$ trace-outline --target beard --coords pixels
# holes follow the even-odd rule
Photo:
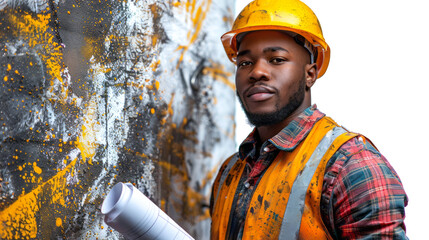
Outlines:
[[[252,125],[256,127],[267,126],[273,125],[281,122],[285,119],[291,114],[301,105],[304,100],[305,93],[306,89],[305,81],[306,80],[302,79],[299,86],[297,91],[289,98],[289,103],[282,107],[279,106],[279,104],[276,104],[276,109],[274,112],[261,114],[253,113],[247,111],[244,105],[242,100],[238,94],[237,95],[242,108],[246,115],[248,120]]]

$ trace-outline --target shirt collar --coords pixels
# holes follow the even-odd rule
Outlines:
[[[309,133],[317,121],[324,117],[326,115],[319,111],[316,105],[307,108],[298,116],[288,124],[285,128],[272,138],[267,141],[271,143],[277,148],[284,151],[291,151],[295,149],[305,138]],[[255,127],[251,133],[248,136],[242,143],[239,148],[240,159],[243,159],[253,150],[256,148],[257,138],[258,138],[256,128]]]

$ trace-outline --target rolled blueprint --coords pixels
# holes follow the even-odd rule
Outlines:
[[[104,200],[102,206],[101,211],[105,216],[104,222],[122,234],[126,239],[141,239],[174,240],[187,240],[194,239],[188,234],[182,228],[160,209],[149,199],[130,183],[125,184],[120,182],[115,185]]]

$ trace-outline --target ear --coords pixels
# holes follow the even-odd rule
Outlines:
[[[307,89],[311,88],[313,86],[317,79],[317,64],[315,63],[311,64],[307,64],[305,67],[306,77],[306,85]]]

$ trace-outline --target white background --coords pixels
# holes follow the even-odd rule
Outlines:
[[[325,39],[331,48],[331,61],[326,74],[316,82],[312,89],[312,100],[320,110],[351,131],[361,133],[371,140],[399,174],[409,198],[409,203],[406,209],[406,218],[407,236],[411,239],[428,239],[429,191],[429,156],[428,152],[429,120],[428,108],[429,96],[428,92],[429,84],[429,5],[426,0],[379,0],[375,1],[369,0],[350,1],[340,0],[303,0],[317,15],[322,26]],[[251,130],[238,102],[237,105],[237,131],[236,135],[237,145],[244,139]],[[236,15],[250,1],[246,0],[236,0]]]

